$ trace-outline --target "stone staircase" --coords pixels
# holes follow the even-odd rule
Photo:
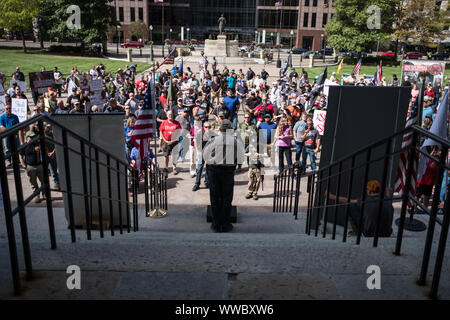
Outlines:
[[[23,281],[24,293],[19,297],[13,297],[8,248],[3,213],[0,220],[0,299],[233,299],[427,299],[427,287],[419,287],[414,282],[420,269],[425,233],[414,233],[406,232],[403,243],[402,256],[397,257],[392,254],[396,238],[380,238],[379,248],[372,248],[372,239],[362,238],[361,245],[357,246],[353,237],[346,243],[342,243],[342,228],[338,227],[337,240],[331,240],[331,235],[325,238],[304,235],[305,215],[301,213],[297,221],[288,213],[272,213],[268,206],[239,206],[238,222],[231,233],[212,233],[206,221],[204,205],[169,206],[169,215],[162,219],[147,219],[142,209],[139,214],[140,232],[111,237],[110,233],[105,233],[105,238],[100,239],[98,232],[93,232],[93,240],[88,241],[84,230],[77,230],[77,242],[72,244],[62,208],[55,209],[58,250],[50,250],[46,213],[45,208],[27,208],[27,215],[33,263],[36,279],[31,282]],[[81,290],[69,290],[65,284],[69,275],[65,272],[69,265],[78,265],[81,269]],[[441,278],[440,295],[442,299],[450,299],[450,259],[447,253]],[[365,272],[369,265],[378,265],[381,269],[381,290],[369,290],[365,284],[370,275]],[[19,255],[21,256],[20,236],[18,223],[16,227]],[[430,270],[435,262],[432,255]],[[22,271],[24,265],[20,256]],[[418,219],[427,220],[423,215]]]

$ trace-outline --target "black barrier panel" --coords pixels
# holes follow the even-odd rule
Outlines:
[[[320,168],[336,162],[354,152],[404,129],[406,120],[411,91],[411,87],[365,87],[343,86],[330,86],[324,135],[322,139],[322,149],[320,161]],[[381,145],[372,149],[370,155],[361,154],[355,157],[355,168],[353,175],[351,198],[356,199],[360,198],[364,189],[365,168],[364,163],[368,160],[380,159],[381,160],[370,164],[368,168],[368,180],[376,179],[381,183],[383,172],[383,161],[380,158],[386,153],[386,145]],[[350,174],[351,158],[342,165],[343,171],[340,180],[341,196],[347,197]],[[392,186],[396,177],[398,162],[398,156],[390,159],[388,173],[388,186]],[[335,193],[337,189],[337,182],[338,166],[334,166],[331,171],[332,178],[329,185],[330,191]],[[345,221],[345,208],[339,208],[336,216],[338,225],[343,225]],[[401,137],[399,136],[392,141],[391,151],[401,150]],[[321,183],[320,193],[324,193],[327,183]],[[328,216],[328,222],[334,222],[335,213]],[[324,204],[324,197],[315,197],[320,199],[320,206]],[[323,179],[327,178],[329,172],[323,172]],[[313,217],[311,221],[314,227],[317,220]],[[330,199],[328,205],[335,204]],[[319,212],[315,209],[314,216]],[[315,201],[316,207],[319,203]]]

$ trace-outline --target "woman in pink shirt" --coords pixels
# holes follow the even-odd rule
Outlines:
[[[286,157],[287,163],[289,167],[292,165],[291,148],[291,141],[293,137],[293,134],[291,126],[289,126],[287,119],[283,117],[279,122],[276,133],[276,137],[278,146],[279,162],[279,169],[280,173],[284,171],[284,154]]]
[[[416,101],[419,95],[419,90],[417,89],[417,85],[414,81],[412,84],[411,96],[411,100],[412,102]]]

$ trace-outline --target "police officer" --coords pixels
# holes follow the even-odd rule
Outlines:
[[[232,230],[233,226],[230,221],[231,204],[233,199],[234,177],[236,166],[238,164],[242,164],[245,158],[245,151],[242,142],[234,137],[231,121],[224,119],[221,123],[219,129],[219,135],[215,137],[205,146],[204,153],[204,158],[207,165],[206,167],[210,188],[210,199],[212,211],[212,222],[211,229],[216,232],[228,232]]]

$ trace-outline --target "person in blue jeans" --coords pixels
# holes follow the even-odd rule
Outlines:
[[[300,156],[302,155],[303,147],[303,142],[301,139],[302,132],[303,132],[306,126],[307,119],[307,115],[306,113],[302,113],[301,119],[296,122],[293,129],[294,139],[296,148],[295,161],[298,162],[300,161]]]
[[[201,132],[201,136],[194,137],[194,146],[196,149],[198,157],[198,162],[196,172],[196,180],[194,185],[192,191],[196,191],[200,189],[199,187],[200,185],[202,172],[205,165],[205,161],[203,157],[203,153],[202,151],[204,147],[210,138],[211,134],[210,129],[211,129],[211,125],[208,121],[203,124],[203,132]],[[209,183],[207,170],[205,170],[204,183],[207,188],[209,188]],[[202,149],[199,148],[201,144]]]
[[[312,118],[307,118],[307,124],[305,128],[302,132],[301,139],[304,143],[302,154],[302,171],[305,172],[306,168],[307,157],[309,157],[312,171],[316,173],[316,155],[319,151],[320,145],[320,136],[318,132],[314,127]]]
[[[235,96],[232,89],[228,89],[227,91],[227,95],[228,96],[224,97],[223,101],[225,105],[229,110],[231,115],[232,126],[233,130],[237,130],[237,124],[239,107],[240,105],[239,98]]]

